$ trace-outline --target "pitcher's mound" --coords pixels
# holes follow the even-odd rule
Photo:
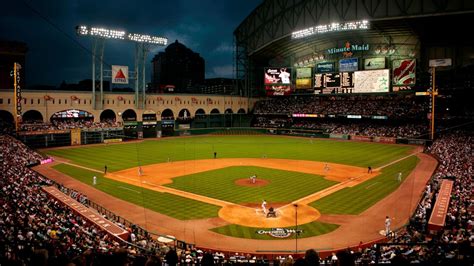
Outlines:
[[[235,181],[235,184],[240,186],[253,187],[260,187],[268,185],[270,182],[270,181],[263,179],[256,179],[255,183],[252,183],[250,179],[248,178],[244,178],[246,179],[239,179]]]

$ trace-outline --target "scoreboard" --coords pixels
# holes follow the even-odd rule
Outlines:
[[[349,88],[354,87],[354,72],[341,72],[339,73],[319,73],[315,74],[314,87],[315,89],[328,88]]]
[[[341,87],[344,88],[350,88],[354,87],[354,72],[342,72],[341,75]]]

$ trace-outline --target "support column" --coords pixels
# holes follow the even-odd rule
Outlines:
[[[147,109],[145,108],[146,106],[146,71],[145,73],[146,67],[146,62],[147,48],[145,44],[141,44],[143,45],[142,48],[142,109]]]
[[[138,80],[139,74],[139,60],[138,62],[140,51],[140,43],[136,43],[135,52],[135,71],[134,75],[135,81],[135,108],[139,109],[139,78]]]
[[[95,38],[93,39],[92,56],[92,108],[95,109],[96,109],[96,103],[95,86],[95,71],[96,53],[97,39]]]
[[[103,68],[104,60],[103,62],[104,53],[105,39],[101,39],[100,46],[101,46],[100,49],[100,96],[99,109],[102,110],[103,110],[103,103],[104,99],[103,88]]]

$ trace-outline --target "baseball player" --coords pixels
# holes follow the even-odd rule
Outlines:
[[[252,185],[253,184],[257,183],[256,182],[257,175],[255,173],[251,178]]]
[[[262,205],[261,205],[263,213],[266,215],[267,214],[267,210],[266,207],[267,203],[266,200],[263,200]]]
[[[386,236],[389,236],[390,232],[391,220],[389,217],[390,216],[386,216],[385,223],[385,230]]]
[[[324,167],[324,171],[327,172],[331,169],[330,168],[328,164],[326,163]]]
[[[95,176],[93,176],[93,185],[95,186],[97,183],[97,177]]]
[[[397,177],[397,181],[400,182],[402,181],[402,172],[399,172]]]

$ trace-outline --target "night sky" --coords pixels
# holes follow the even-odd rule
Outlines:
[[[90,51],[92,47],[90,38],[76,36],[75,26],[82,24],[125,30],[129,32],[142,33],[167,37],[169,44],[177,39],[195,52],[200,53],[206,64],[206,78],[221,77],[232,77],[233,52],[232,45],[234,30],[263,0],[240,0],[236,1],[218,0],[182,0],[164,1],[142,0],[138,1],[106,0],[16,0],[18,1],[3,1],[0,10],[0,39],[25,42],[29,48],[26,64],[26,78],[27,86],[40,84],[58,86],[64,79],[68,84],[91,77],[91,54],[78,44],[74,39]],[[106,42],[104,61],[108,64],[128,65],[133,70],[135,44],[131,42],[111,40]],[[157,46],[152,48],[147,60],[147,81],[150,81],[151,60],[156,53],[164,50],[164,46]]]

